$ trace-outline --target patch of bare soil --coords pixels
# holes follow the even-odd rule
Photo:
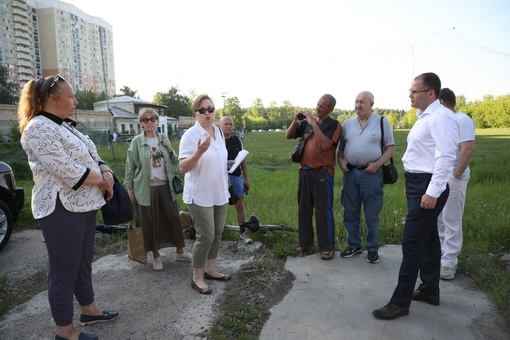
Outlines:
[[[217,317],[210,335],[220,334],[223,339],[237,339],[241,337],[258,337],[265,322],[269,319],[270,314],[269,309],[282,300],[292,287],[294,275],[284,268],[285,264],[285,259],[276,258],[270,250],[264,248],[258,250],[254,255],[252,261],[241,266],[240,271],[229,282],[226,287],[226,294],[220,299],[216,313]],[[242,251],[241,246],[234,244],[232,246],[234,252]]]

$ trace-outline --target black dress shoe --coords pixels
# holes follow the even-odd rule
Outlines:
[[[231,276],[226,274],[223,275],[218,277],[210,275],[208,272],[204,272],[204,278],[207,279],[212,280],[227,281],[231,279]]]
[[[414,291],[413,295],[412,300],[417,301],[422,301],[432,305],[437,306],[440,304],[440,300],[439,296],[429,295],[422,292],[418,289]]]
[[[96,323],[103,322],[113,321],[119,317],[119,313],[114,311],[104,311],[103,309],[103,314],[101,315],[86,315],[82,314],[80,315],[80,319],[78,323],[80,326],[84,326]]]
[[[79,335],[78,339],[81,340],[98,340],[98,336],[91,334],[89,334],[81,332]],[[55,340],[66,340],[68,339],[58,336],[60,335],[55,335]]]
[[[403,308],[391,303],[388,303],[388,304],[381,308],[373,310],[372,314],[377,318],[381,319],[390,320],[394,319],[400,316],[404,316],[409,314],[409,308]]]

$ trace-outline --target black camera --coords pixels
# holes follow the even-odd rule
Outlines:
[[[302,112],[298,112],[297,116],[298,120],[301,120],[299,121],[306,119],[306,117]]]

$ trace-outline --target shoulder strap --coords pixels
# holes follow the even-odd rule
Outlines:
[[[383,118],[385,117],[381,116],[380,122],[381,136],[381,143],[380,141],[381,148],[381,152],[384,153],[384,144],[383,146],[384,140],[384,135],[383,122]]]
[[[383,146],[384,140],[384,136],[383,121],[384,117],[382,115],[380,120],[381,136],[381,149],[382,155],[384,152],[384,144]],[[392,156],[390,159],[391,164],[393,164],[394,163],[393,158]]]

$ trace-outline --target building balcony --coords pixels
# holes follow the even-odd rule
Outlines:
[[[28,11],[23,11],[16,9],[14,9],[12,13],[18,15],[23,16],[21,17],[29,18],[29,13],[26,12]]]
[[[30,54],[22,53],[18,53],[17,52],[16,57],[18,60],[21,59],[30,60],[30,61],[32,60],[32,56]]]
[[[12,7],[16,8],[20,8],[26,10],[24,11],[28,11],[28,7],[27,5],[22,3],[23,2],[19,2],[15,0],[12,3]]]
[[[16,38],[15,43],[20,45],[31,46],[32,42],[28,40],[17,39]]]
[[[24,80],[29,81],[34,79],[33,75],[31,76],[19,75],[18,78],[19,81],[23,81]]]
[[[18,74],[29,74],[29,75],[33,74],[33,70],[31,69],[22,68],[18,68]]]
[[[22,37],[27,39],[31,39],[31,36],[28,34],[18,31],[16,31],[14,35],[16,36],[14,37]]]
[[[17,46],[16,49],[17,52],[25,52],[31,54],[32,52],[32,50],[31,49],[19,46]]]
[[[28,21],[27,19],[17,16],[13,16],[13,22],[18,22],[22,23],[26,25],[30,25],[29,19]]]
[[[15,24],[14,27],[15,30],[22,30],[26,32],[30,32],[30,27],[27,25],[25,25]]]
[[[29,68],[33,67],[33,64],[29,62],[21,61],[17,61],[16,65],[18,66],[22,66],[31,67]]]

